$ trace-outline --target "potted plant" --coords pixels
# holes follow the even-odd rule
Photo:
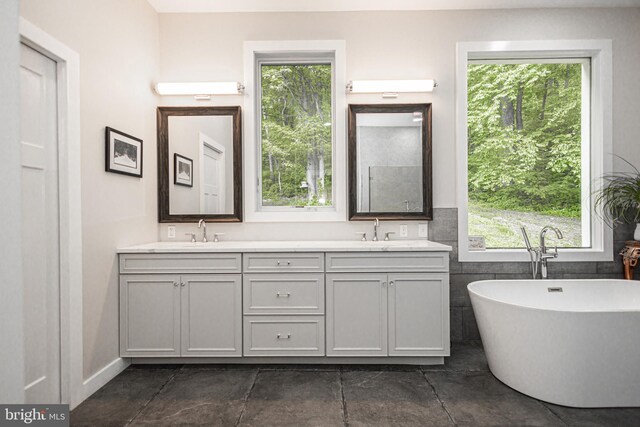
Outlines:
[[[633,168],[633,172],[615,172],[602,176],[603,183],[601,188],[597,189],[594,193],[594,204],[596,208],[600,208],[603,216],[608,223],[612,226],[622,223],[631,224],[636,224],[634,235],[635,241],[640,241],[640,171],[634,166],[626,160],[616,156]]]

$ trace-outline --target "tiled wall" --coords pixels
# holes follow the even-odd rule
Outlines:
[[[474,341],[480,339],[469,296],[466,288],[469,283],[479,280],[504,279],[531,279],[530,263],[526,262],[498,263],[482,262],[458,262],[458,240],[457,208],[435,208],[434,213],[434,219],[429,226],[429,239],[438,242],[449,245],[453,247],[450,257],[450,300],[451,338],[452,342]],[[623,225],[614,229],[614,262],[568,262],[554,261],[549,263],[549,278],[623,278],[621,258],[618,254],[626,241],[633,238],[634,225]],[[640,276],[640,270],[636,275]]]

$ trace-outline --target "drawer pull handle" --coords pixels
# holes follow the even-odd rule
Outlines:
[[[289,261],[287,261],[287,265],[291,265],[291,262]]]
[[[277,334],[277,339],[280,340],[287,340],[291,338],[291,334],[289,333],[285,335],[287,336],[280,335],[282,334]]]
[[[283,293],[277,292],[277,294],[276,294],[278,298],[282,297],[283,298],[289,298],[291,294],[290,293],[290,292]]]

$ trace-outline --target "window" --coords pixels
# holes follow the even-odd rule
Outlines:
[[[260,75],[261,139],[260,143],[261,157],[261,204],[263,208],[272,207],[290,207],[301,208],[309,206],[332,206],[332,164],[333,142],[332,132],[333,122],[332,63],[312,63],[306,64],[275,61],[264,62],[259,63]]]
[[[248,185],[246,193],[247,221],[345,221],[346,151],[344,115],[336,113],[345,108],[345,91],[336,89],[345,87],[344,70],[344,42],[328,41],[308,42],[302,41],[286,42],[245,42],[245,77],[249,99],[245,106],[246,173]]]
[[[460,260],[465,261],[499,261],[527,259],[520,227],[524,226],[533,240],[545,225],[557,226],[565,237],[560,240],[548,235],[548,245],[565,249],[561,254],[562,260],[611,259],[611,232],[604,226],[600,216],[594,215],[590,196],[595,181],[606,169],[607,163],[605,146],[610,144],[610,122],[606,122],[603,106],[610,103],[610,86],[603,79],[607,73],[606,58],[610,51],[606,42],[578,42],[461,43],[458,47],[458,85],[465,90],[458,94],[459,111],[458,122],[458,152],[461,158],[459,176],[459,230]],[[482,236],[485,249],[472,250],[470,243]],[[584,43],[595,46],[585,48]]]

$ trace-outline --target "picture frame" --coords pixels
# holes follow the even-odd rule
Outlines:
[[[115,173],[142,178],[143,174],[143,140],[130,135],[107,126],[105,129],[105,171]]]
[[[174,184],[189,187],[193,187],[193,160],[174,152]]]

